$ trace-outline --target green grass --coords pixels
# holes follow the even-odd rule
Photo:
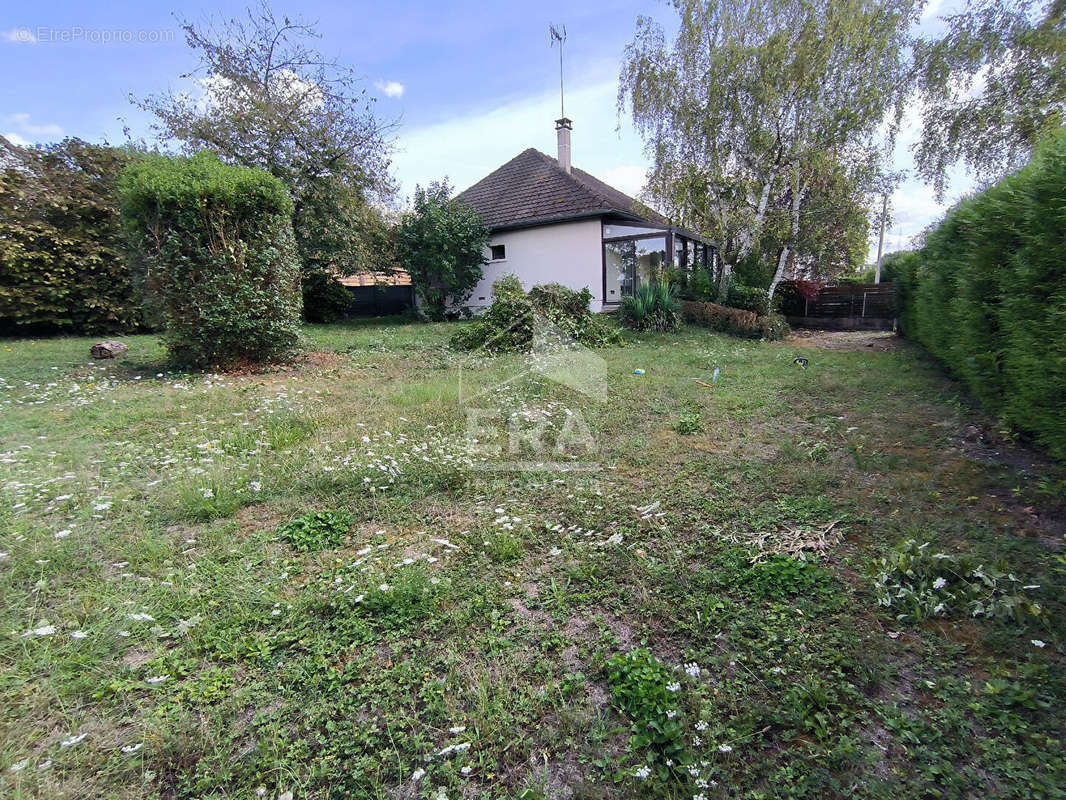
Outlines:
[[[89,338],[0,342],[0,797],[52,797],[309,798],[506,798],[1063,797],[1066,777],[1063,755],[1063,471],[1009,445],[990,448],[962,441],[968,425],[985,425],[933,363],[914,349],[841,351],[742,341],[688,329],[672,334],[628,334],[627,346],[597,351],[607,361],[604,396],[592,398],[522,372],[524,358],[456,355],[445,346],[455,324],[422,325],[394,319],[305,328],[307,356],[254,376],[169,372],[154,336],[128,337],[130,357],[110,365],[88,362]],[[1003,560],[1045,612],[1035,619],[936,617],[919,623],[879,604],[874,569],[908,538],[988,565]],[[500,455],[471,453],[459,383],[490,391],[475,402],[498,412]],[[562,453],[529,449],[530,425],[558,438],[579,418],[590,435]],[[553,464],[548,470],[498,470],[501,461]]]

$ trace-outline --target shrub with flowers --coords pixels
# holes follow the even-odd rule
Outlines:
[[[919,621],[932,617],[947,617],[963,614],[973,617],[1008,617],[1021,624],[1042,614],[1041,606],[1026,597],[1024,592],[1038,587],[1025,585],[1001,563],[997,565],[983,565],[964,555],[953,555],[936,551],[931,543],[917,544],[916,540],[908,540],[881,559],[874,576],[875,589],[882,607],[895,609],[899,620]]]

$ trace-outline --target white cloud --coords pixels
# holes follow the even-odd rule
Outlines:
[[[647,178],[647,168],[643,165],[624,165],[607,169],[595,176],[613,187],[631,196],[636,197],[643,191]]]
[[[0,123],[8,127],[8,131],[2,135],[12,143],[24,147],[36,142],[55,140],[61,138],[64,132],[62,127],[54,123],[46,123],[42,124],[33,122],[30,113],[19,112],[0,117]]]
[[[922,11],[921,20],[924,21],[934,19],[937,15],[944,3],[944,0],[930,0]]]
[[[920,102],[914,101],[906,108],[892,156],[892,169],[906,172],[907,176],[891,195],[890,202],[891,223],[886,232],[884,249],[885,253],[912,248],[911,240],[939,218],[959,197],[972,189],[974,185],[973,178],[960,166],[953,167],[948,173],[950,192],[942,203],[935,199],[933,188],[914,174],[913,150],[921,136],[922,117]],[[871,226],[868,260],[871,264],[876,260],[879,228]],[[874,200],[879,210],[879,199]]]
[[[404,193],[411,194],[416,183],[424,185],[447,176],[456,190],[464,190],[530,146],[555,157],[557,148],[554,122],[559,112],[557,91],[549,91],[540,94],[510,99],[487,111],[478,111],[422,127],[401,129],[398,137],[393,169]],[[619,131],[615,105],[617,85],[612,78],[567,91],[566,114],[573,119],[572,150],[574,165],[630,194],[639,192],[647,164],[640,139],[625,119]]]
[[[405,85],[397,81],[386,81],[380,80],[375,83],[375,87],[382,92],[388,97],[393,98],[398,98],[402,97],[405,91]]]
[[[37,39],[32,30],[27,27],[18,27],[5,31],[0,31],[0,40],[12,43],[21,44],[31,44],[36,43]]]
[[[34,124],[31,120],[31,116],[27,113],[16,113],[8,116],[8,119],[16,125],[22,133],[33,136],[48,137],[58,137],[63,135],[63,129],[58,125],[53,123],[39,124]]]

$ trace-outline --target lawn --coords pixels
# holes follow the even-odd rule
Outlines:
[[[446,347],[454,327],[389,320],[305,328],[307,352],[291,365],[258,374],[187,374],[168,371],[156,338],[135,335],[122,362],[89,363],[89,338],[0,341],[0,797],[409,798],[1064,797],[1064,472],[1000,433],[921,352],[905,343],[838,348],[848,337],[760,344],[689,329],[676,334],[630,336],[626,346],[597,351],[606,373],[589,393],[546,379],[517,356],[458,356]],[[943,570],[914,577],[915,591],[878,592],[882,561],[909,539]],[[486,432],[472,448],[470,408]],[[533,449],[546,436],[564,449]],[[1039,604],[1042,614],[1006,613]]]

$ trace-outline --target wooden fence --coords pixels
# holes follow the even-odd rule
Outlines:
[[[846,284],[822,287],[814,300],[802,299],[796,305],[802,304],[802,309],[798,307],[790,309],[789,322],[800,327],[863,328],[891,329],[896,317],[894,288],[892,284]]]

